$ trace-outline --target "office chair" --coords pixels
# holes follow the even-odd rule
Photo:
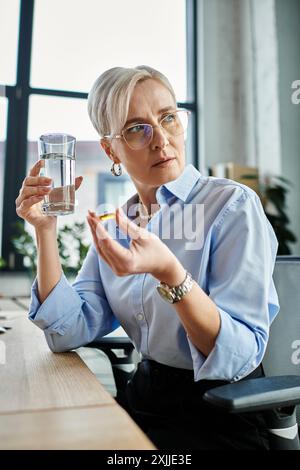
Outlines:
[[[300,261],[300,257],[284,256],[278,256],[274,271],[274,280],[278,294],[281,308],[271,327],[267,350],[263,362],[265,377],[237,382],[212,389],[205,393],[204,399],[212,405],[234,413],[262,411],[269,433],[269,441],[270,449],[281,449],[285,450],[300,449],[298,431],[298,425],[300,421],[300,407],[296,408],[300,403]],[[101,349],[108,355],[111,362],[117,390],[117,399],[122,405],[122,399],[127,381],[133,374],[135,369],[133,362],[137,363],[138,357],[133,345],[128,337],[106,337],[101,340],[87,345]],[[116,353],[119,349],[123,351],[121,355]]]
[[[262,411],[269,434],[269,441],[270,449],[279,450],[300,450],[298,427],[300,423],[300,399],[300,257],[284,256],[278,256],[274,271],[274,280],[280,302],[280,311],[270,328],[270,335],[267,350],[262,363],[265,377],[246,380],[214,388],[205,393],[204,399],[212,405],[232,413],[238,413]]]
[[[126,406],[125,393],[125,389],[128,381],[133,375],[140,359],[139,355],[128,337],[124,336],[121,337],[117,336],[107,336],[99,340],[88,344],[87,346],[90,347],[100,349],[106,354],[110,361],[112,367],[113,377],[115,382],[117,393],[115,397],[119,404]]]

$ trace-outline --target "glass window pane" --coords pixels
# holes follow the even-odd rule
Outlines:
[[[101,183],[103,175],[111,175],[110,169],[111,165],[109,160],[100,147],[99,138],[90,121],[87,112],[87,101],[81,99],[65,98],[49,96],[34,95],[30,96],[29,114],[27,172],[38,158],[37,145],[37,139],[41,134],[51,132],[64,132],[75,136],[77,140],[76,153],[76,175],[82,175],[84,179],[82,185],[77,194],[78,205],[73,215],[59,217],[58,223],[61,228],[64,224],[72,225],[75,221],[85,222],[88,209],[96,209],[99,203],[103,203]],[[125,202],[135,191],[132,183],[126,185],[122,179],[119,190]],[[87,228],[84,236],[87,241],[92,242],[90,233]],[[117,205],[118,201],[108,201],[106,196],[106,202]],[[26,224],[27,229],[33,234],[33,229]]]
[[[32,66],[31,71],[31,86],[38,87],[82,91],[89,91],[94,80],[105,70],[116,65],[125,66],[135,66],[141,64],[146,64],[154,67],[167,75],[174,87],[178,101],[186,101],[186,23],[185,0],[131,0],[127,1],[113,0],[86,0],[82,3],[71,0],[52,0],[50,9],[48,0],[35,0]]]
[[[5,167],[4,163],[5,155],[6,131],[7,117],[7,112],[8,100],[4,97],[0,96],[0,252],[2,255],[2,248],[1,250],[2,242],[2,231],[3,209],[3,199],[4,177],[4,171]]]
[[[16,67],[17,59],[18,41],[20,0],[0,0],[0,55],[1,59],[0,74],[0,84],[13,85],[16,83]]]
[[[87,100],[43,95],[30,95],[30,101],[28,131],[28,136],[29,140],[36,141],[41,134],[49,132],[63,132],[73,134],[78,140],[89,141],[99,141],[99,137],[92,124],[89,118],[87,108]]]

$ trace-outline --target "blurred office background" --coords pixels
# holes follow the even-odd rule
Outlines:
[[[192,116],[187,142],[187,160],[207,175],[213,167],[215,175],[227,162],[245,168],[256,169],[262,182],[267,176],[281,176],[289,180],[291,184],[287,197],[287,214],[290,220],[289,228],[298,239],[289,246],[293,254],[300,255],[300,94],[296,90],[300,83],[300,0],[119,0],[0,0],[0,255],[6,262],[5,271],[24,271],[23,257],[15,251],[11,241],[18,218],[15,213],[15,203],[23,178],[38,157],[36,141],[40,134],[53,131],[69,133],[77,137],[77,175],[84,175],[84,182],[77,195],[78,203],[75,216],[60,217],[59,225],[84,222],[87,211],[104,202],[117,204],[120,196],[125,200],[135,191],[129,177],[113,178],[110,172],[110,162],[100,149],[98,137],[89,120],[87,112],[87,95],[96,77],[109,67],[149,64],[166,74],[175,88],[179,106],[191,110]],[[90,242],[88,229],[83,237]],[[25,228],[32,234],[32,229],[26,224]]]

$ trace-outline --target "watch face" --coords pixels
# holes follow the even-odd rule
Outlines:
[[[159,285],[157,286],[157,290],[163,299],[171,303],[173,303],[174,302],[174,298],[171,292],[170,292],[166,289]]]

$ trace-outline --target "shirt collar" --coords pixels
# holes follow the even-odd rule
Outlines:
[[[165,194],[166,191],[171,194],[185,202],[199,178],[200,178],[201,174],[192,164],[188,164],[184,169],[180,176],[176,179],[164,184],[158,188],[156,194],[157,202],[161,204],[167,201],[170,196]],[[131,206],[136,206],[138,203],[138,195],[136,192],[122,207],[125,212],[130,219],[135,217],[129,215],[128,211]],[[132,207],[132,211],[134,212],[134,208]]]
[[[180,176],[176,179],[165,184],[160,188],[164,187],[171,193],[184,202],[186,201],[194,186],[199,179],[201,174],[192,164],[188,164],[184,169]]]

